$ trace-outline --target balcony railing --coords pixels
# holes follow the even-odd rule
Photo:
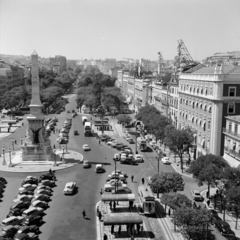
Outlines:
[[[225,128],[223,128],[223,132],[227,133],[228,134],[236,137],[240,139],[240,134]]]
[[[232,156],[240,160],[240,153],[237,152],[233,150],[228,147],[224,147],[225,153],[227,153],[227,154]]]

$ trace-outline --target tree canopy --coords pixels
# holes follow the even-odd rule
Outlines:
[[[123,114],[121,114],[117,116],[117,119],[121,124],[126,125],[127,124],[128,125],[131,121],[132,120],[130,116]]]
[[[162,172],[161,174],[157,174],[152,177],[152,182],[150,185],[153,190],[160,193],[166,193],[179,191],[184,189],[184,182],[181,175],[179,173],[173,172]]]

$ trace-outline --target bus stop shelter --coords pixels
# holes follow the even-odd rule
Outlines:
[[[117,225],[134,224],[142,224],[143,222],[142,216],[137,213],[127,212],[123,212],[121,213],[112,213],[108,214],[103,217],[103,223],[105,226],[108,225]]]
[[[103,202],[110,201],[135,201],[135,194],[103,194],[102,196],[102,200]]]

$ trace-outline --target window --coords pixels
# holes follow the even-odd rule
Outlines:
[[[186,100],[186,105],[188,105],[188,100]]]
[[[209,95],[212,95],[213,93],[212,87],[210,87],[209,91]]]
[[[194,109],[195,105],[194,101],[192,101],[192,102],[192,106]]]
[[[190,86],[189,88],[190,94],[192,90],[192,89]]]
[[[229,103],[228,106],[228,114],[234,114],[235,112],[235,104],[233,103]]]
[[[206,122],[204,120],[203,125],[203,127],[202,125],[204,132],[206,129]]]
[[[207,125],[209,131],[211,128],[211,120],[208,120],[208,127]]]
[[[188,116],[187,113],[185,116],[186,120],[187,120]]]
[[[232,124],[233,123],[229,122],[229,130],[232,131]]]
[[[198,108],[198,102],[196,102],[195,107]]]
[[[199,120],[199,126],[201,127],[202,122],[203,121]]]
[[[204,104],[203,109],[205,112],[207,110],[207,106],[208,105]]]
[[[228,96],[232,97],[236,96],[236,87],[229,87],[229,89]]]
[[[208,91],[207,92],[207,88],[206,86],[204,93],[205,91],[205,95],[207,95]]]
[[[195,89],[194,86],[192,92],[193,90],[193,95],[195,93]]]
[[[202,87],[200,93],[203,94],[203,90]]]
[[[210,104],[208,107],[208,112],[211,113],[212,107]]]
[[[239,125],[235,124],[235,133],[238,133],[238,126]]]
[[[196,89],[196,94],[199,94],[199,88]]]
[[[194,123],[194,117],[192,117],[192,123]]]
[[[202,103],[200,103],[199,106],[200,109],[202,109]]]

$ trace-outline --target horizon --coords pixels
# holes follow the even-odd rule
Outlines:
[[[194,60],[200,61],[219,52],[224,53],[235,51],[239,51],[240,31],[236,31],[236,25],[240,20],[238,12],[240,8],[240,1],[236,0],[227,1],[223,0],[151,0],[151,2],[144,0],[62,0],[0,0],[0,54],[8,55],[29,56],[35,48],[40,58],[46,58],[53,57],[58,54],[64,56],[69,60],[102,59],[113,58],[119,61],[125,58],[157,60],[160,51],[164,60],[173,60],[177,53],[177,41],[180,37]]]

